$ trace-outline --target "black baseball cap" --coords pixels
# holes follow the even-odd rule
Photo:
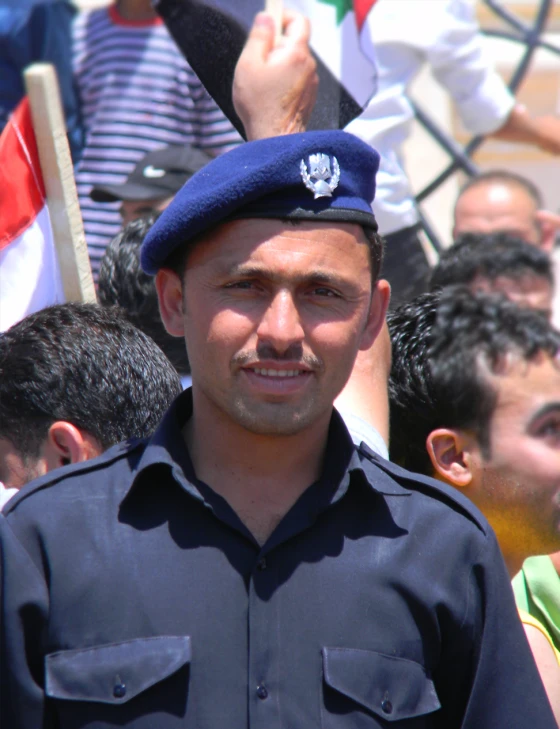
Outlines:
[[[96,202],[102,202],[156,200],[175,195],[187,180],[196,172],[206,165],[212,158],[200,149],[188,146],[178,145],[172,145],[149,153],[142,158],[124,183],[117,185],[98,185],[91,190],[90,197]]]

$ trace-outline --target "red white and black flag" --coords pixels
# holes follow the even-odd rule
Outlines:
[[[330,129],[343,128],[359,115],[376,90],[376,70],[373,46],[367,31],[367,18],[376,0],[284,0],[283,4],[287,9],[299,11],[310,19],[312,27],[311,45],[317,62],[319,81],[317,101],[307,129]],[[264,0],[157,0],[155,6],[185,57],[208,91],[239,131],[243,134],[243,127],[233,108],[232,91],[234,70],[256,13],[264,9]]]

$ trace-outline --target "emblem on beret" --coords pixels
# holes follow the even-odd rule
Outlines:
[[[302,179],[307,189],[314,193],[314,198],[331,197],[339,182],[340,176],[340,169],[338,161],[333,155],[332,160],[332,173],[331,170],[331,160],[328,154],[321,153],[309,155],[309,171],[305,160],[302,159],[300,165],[300,171]]]

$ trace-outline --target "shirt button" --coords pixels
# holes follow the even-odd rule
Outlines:
[[[268,696],[268,691],[265,685],[264,684],[260,684],[257,688],[257,695],[259,699],[263,700],[267,698]]]
[[[385,699],[381,704],[382,711],[387,714],[391,714],[393,711],[393,706],[391,702],[387,699]]]
[[[116,683],[113,689],[113,694],[115,698],[123,698],[126,694],[126,688],[125,684],[121,683]]]
[[[257,568],[259,571],[263,571],[267,568],[267,564],[266,557],[265,559],[264,557],[260,559],[257,564]]]

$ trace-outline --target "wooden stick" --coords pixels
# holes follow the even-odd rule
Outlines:
[[[24,73],[25,84],[29,100],[34,129],[46,191],[47,201],[66,301],[97,302],[74,178],[71,156],[66,133],[66,128],[56,73],[53,66],[49,64],[38,63],[30,66]]]
[[[282,0],[265,0],[265,11],[269,14],[273,16],[275,25],[276,33],[276,41],[282,34],[282,27],[283,7]]]

